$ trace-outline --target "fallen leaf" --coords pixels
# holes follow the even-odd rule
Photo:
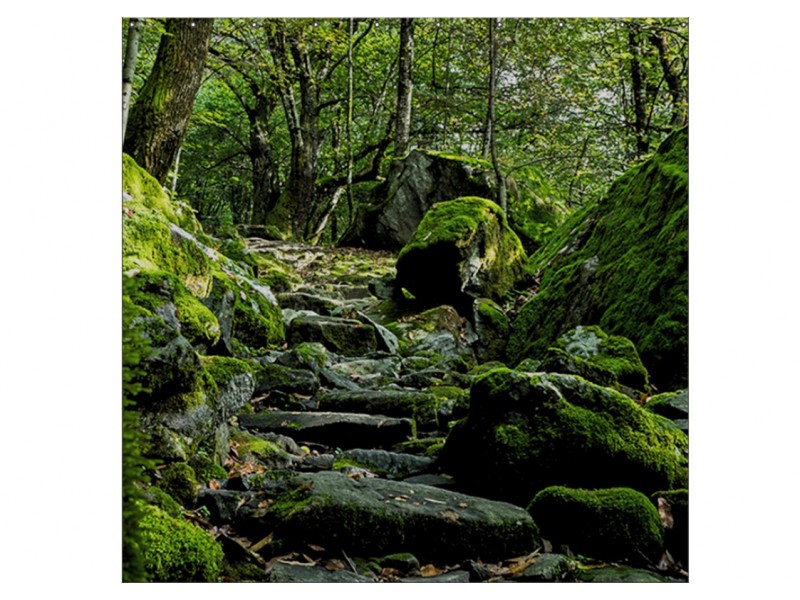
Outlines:
[[[321,547],[321,546],[309,543],[310,544],[307,544],[310,549],[316,552],[326,552],[325,548]]]
[[[467,507],[468,509],[468,504],[464,502],[462,502],[458,504],[458,507],[466,509]]]
[[[420,573],[422,577],[433,577],[442,574],[443,572],[435,567],[433,564],[423,565],[420,569]]]
[[[442,511],[442,517],[449,521],[454,522],[458,521],[459,517],[458,513],[453,510],[448,508]]]
[[[338,559],[329,559],[324,566],[326,570],[331,571],[336,571],[341,570],[346,568],[344,563]]]
[[[215,479],[211,479],[208,483],[208,487],[213,490],[217,490],[221,489],[219,484]]]

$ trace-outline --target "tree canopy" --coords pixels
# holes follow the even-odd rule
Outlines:
[[[688,123],[688,20],[676,18],[646,19],[432,19],[227,18],[214,20],[210,32],[207,56],[200,38],[194,56],[204,69],[195,95],[187,82],[163,83],[165,46],[181,37],[175,31],[185,19],[124,20],[122,54],[125,59],[129,32],[139,32],[138,61],[130,78],[132,105],[125,148],[133,153],[151,114],[146,111],[170,84],[194,99],[183,140],[170,125],[169,149],[153,168],[162,183],[171,175],[174,192],[191,203],[206,227],[269,225],[297,239],[335,242],[352,219],[357,205],[387,172],[391,161],[416,147],[491,160],[499,192],[513,179],[507,210],[512,221],[535,203],[548,203],[572,211],[601,193],[612,179],[653,151],[672,130]]]

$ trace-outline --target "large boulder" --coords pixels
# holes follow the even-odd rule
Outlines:
[[[494,560],[530,553],[539,546],[538,532],[533,520],[524,508],[424,485],[364,477],[357,479],[335,471],[297,475],[285,483],[285,491],[277,494],[273,502],[264,502],[264,496],[245,496],[246,500],[218,496],[219,501],[240,504],[233,517],[237,531],[271,531],[291,549],[304,549],[309,544],[319,545],[334,553],[342,551],[354,557],[376,556],[400,550],[414,554],[420,561],[455,562],[479,555],[483,560]],[[265,494],[270,495],[269,484],[265,484]]]
[[[534,498],[529,507],[529,512],[539,526],[543,537],[557,546],[568,546],[572,552],[609,561],[626,561],[636,564],[656,564],[661,556],[664,540],[664,530],[657,510],[646,496],[630,488],[611,488],[594,490],[574,489],[561,486],[553,486],[540,491]]]
[[[525,253],[518,238],[508,226],[505,216],[499,206],[489,200],[476,197],[464,197],[439,203],[429,210],[412,237],[399,254],[397,264],[397,284],[406,289],[426,306],[453,305],[467,317],[471,312],[474,299],[482,297],[498,300],[525,277]]]
[[[565,485],[577,488],[629,487],[648,494],[660,489],[674,489],[686,486],[688,471],[688,439],[671,421],[651,413],[620,392],[594,384],[574,375],[531,373],[498,368],[476,378],[471,389],[469,414],[453,427],[439,456],[443,470],[455,476],[457,483],[469,492],[526,504],[539,490],[552,485]]]
[[[420,150],[412,150],[406,158],[396,161],[392,165],[386,181],[374,190],[372,203],[359,210],[351,226],[340,241],[340,245],[397,251],[407,243],[429,208],[438,202],[450,200],[463,196],[491,197],[488,174],[492,172],[491,165],[485,161]]]
[[[605,196],[587,205],[550,236],[546,244],[531,257],[529,268],[541,283],[538,293],[522,308],[513,324],[508,347],[509,361],[516,362],[528,357],[538,358],[563,333],[579,325],[599,324],[607,333],[627,337],[635,344],[655,386],[661,389],[686,388],[688,374],[688,128],[672,133],[649,160],[628,171],[613,184]]]

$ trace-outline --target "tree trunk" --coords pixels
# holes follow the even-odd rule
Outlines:
[[[410,136],[411,109],[413,90],[412,74],[413,64],[414,19],[404,18],[401,22],[399,55],[398,88],[396,123],[395,156],[400,157],[404,156],[409,150]]]
[[[135,67],[138,51],[139,41],[144,20],[132,17],[129,21],[128,34],[126,45],[126,53],[123,65],[122,78],[123,83],[122,88],[122,138],[124,142],[132,91],[132,84],[135,71]]]
[[[686,121],[685,105],[685,101],[680,78],[673,68],[668,56],[668,49],[667,42],[663,34],[657,33],[653,33],[650,37],[650,41],[658,50],[660,62],[666,83],[671,97],[672,105],[672,109],[671,126],[678,127],[684,125]]]
[[[500,168],[497,155],[495,129],[497,85],[497,64],[498,44],[496,32],[496,22],[495,18],[489,18],[489,25],[490,74],[488,106],[487,114],[486,143],[490,152],[498,189],[498,202],[504,213],[507,213],[507,191],[505,181]]]
[[[250,123],[250,142],[249,155],[252,167],[252,184],[253,190],[251,224],[266,225],[267,216],[270,210],[276,205],[280,192],[279,176],[270,145],[270,136],[268,122],[274,108],[264,95],[258,95],[253,109],[248,109],[248,115]]]
[[[634,127],[636,139],[636,153],[638,157],[647,153],[649,149],[649,143],[647,137],[645,84],[640,59],[641,51],[638,27],[631,23],[628,30],[629,49],[632,56],[631,63],[631,76],[634,107]]]
[[[213,19],[177,19],[167,19],[166,31],[161,40],[153,68],[136,102],[132,107],[123,149],[160,182],[164,182],[184,137],[196,95],[201,83],[213,23]]]

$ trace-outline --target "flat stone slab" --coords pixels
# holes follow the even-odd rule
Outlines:
[[[255,526],[273,528],[276,536],[300,547],[304,544],[320,545],[330,551],[342,550],[351,556],[372,556],[402,551],[411,553],[422,562],[445,563],[478,557],[482,560],[496,560],[529,553],[539,546],[538,530],[529,514],[520,507],[432,487],[374,478],[352,478],[336,472],[321,472],[298,475],[287,482],[287,491],[278,497]]]
[[[439,402],[434,394],[410,390],[385,390],[321,390],[315,398],[320,410],[364,413],[397,417],[414,418],[418,427],[430,429],[436,428],[440,420],[445,423],[449,414],[439,414]],[[446,404],[441,407],[445,409],[450,406]]]
[[[257,431],[269,431],[288,436],[296,440],[318,443],[339,448],[362,448],[387,447],[412,437],[412,423],[410,419],[372,416],[373,415],[333,412],[265,411],[260,413],[238,415],[239,426]]]
[[[269,582],[274,583],[372,583],[373,580],[344,569],[331,571],[319,566],[277,562],[273,565],[269,575]]]
[[[300,314],[290,321],[286,331],[286,337],[291,347],[302,342],[318,342],[322,344],[329,350],[345,356],[358,356],[370,354],[377,349],[377,341],[375,329],[372,325],[366,324],[356,320]]]
[[[359,467],[367,469],[373,473],[392,479],[400,479],[426,472],[433,465],[434,460],[429,457],[378,450],[374,450],[357,448],[345,451],[338,456],[338,460],[346,462]]]

